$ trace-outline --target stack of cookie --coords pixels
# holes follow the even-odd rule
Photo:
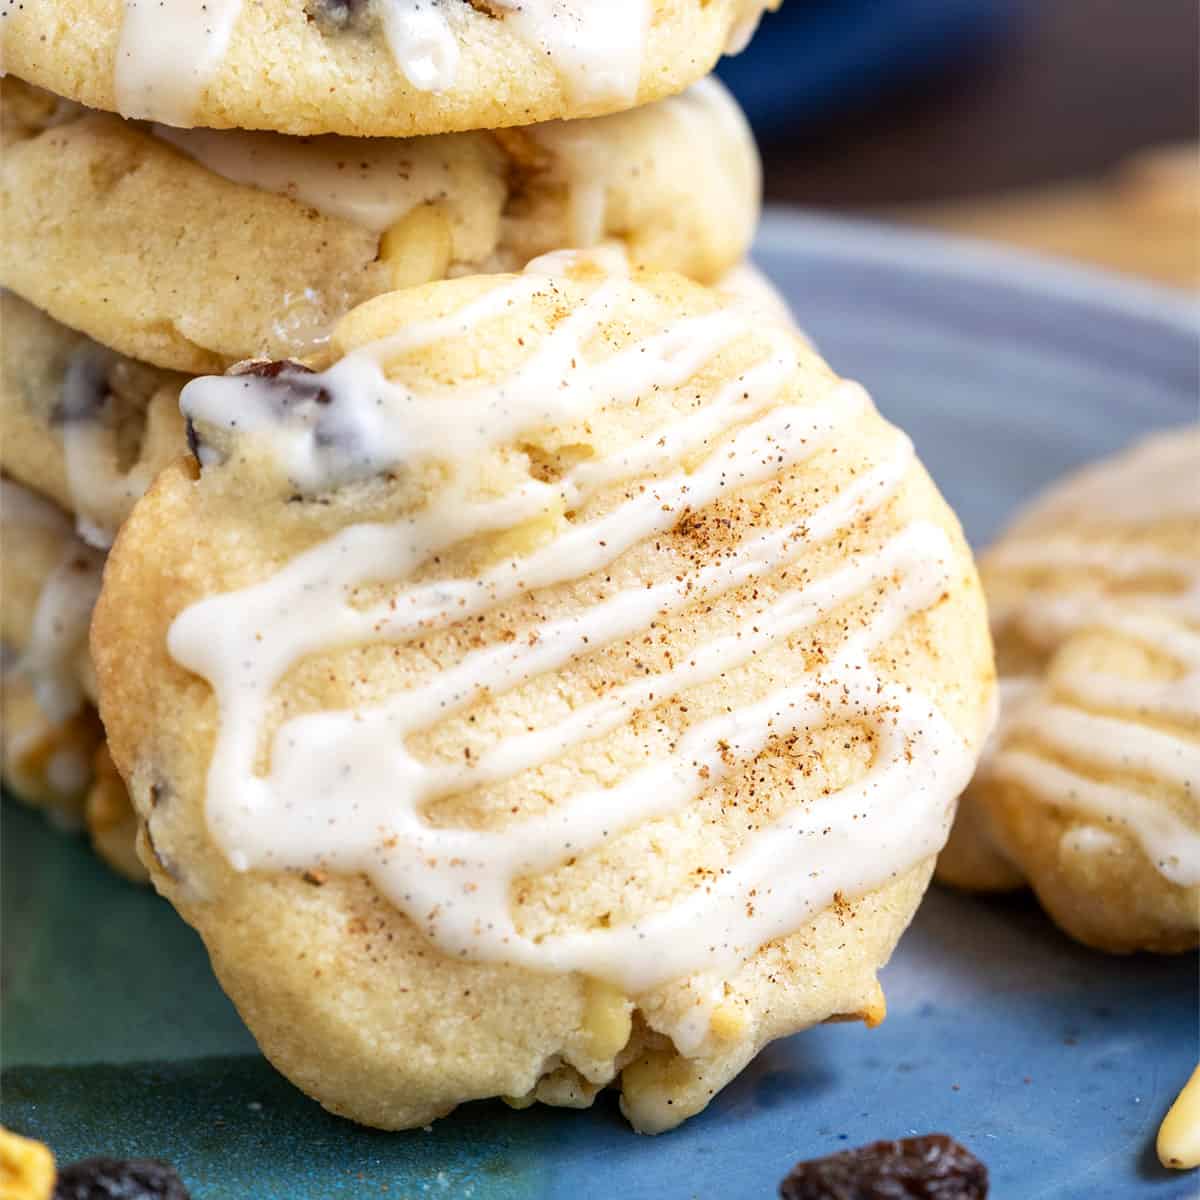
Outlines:
[[[384,1129],[420,1126],[473,1098],[583,1107],[612,1085],[636,1129],[661,1132],[698,1111],[771,1040],[829,1019],[883,1020],[879,973],[920,901],[991,722],[994,676],[981,587],[959,526],[901,434],[817,356],[740,266],[759,212],[759,164],[741,113],[717,84],[699,77],[755,24],[763,0],[269,0],[39,1],[7,15],[3,282],[23,298],[7,300],[3,467],[17,489],[6,506],[6,562],[25,562],[13,614],[8,775],[25,794],[70,808],[84,792],[101,849],[124,862],[131,825],[152,883],[203,937],[216,973],[270,1060],[329,1109]],[[92,697],[120,780],[103,757]]]
[[[261,358],[323,365],[333,326],[353,306],[390,290],[461,275],[515,270],[548,251],[608,243],[624,251],[632,267],[678,271],[700,282],[744,290],[769,307],[770,291],[740,264],[752,237],[759,209],[759,163],[747,125],[734,100],[706,73],[720,53],[747,40],[764,6],[763,0],[635,0],[624,3],[309,0],[239,3],[46,0],[36,5],[0,4],[7,76],[3,81],[3,375],[0,399],[0,466],[4,473],[4,779],[12,791],[74,827],[85,819],[99,851],[125,874],[145,878],[132,846],[135,821],[104,745],[86,642],[105,553],[129,510],[163,466],[188,449],[178,395],[190,377]]]

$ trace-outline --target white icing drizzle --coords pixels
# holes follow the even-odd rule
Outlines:
[[[525,265],[524,273],[528,275],[540,275],[551,277],[566,275],[576,275],[590,270],[614,278],[630,278],[631,266],[627,246],[620,241],[610,240],[592,247],[555,250],[538,256]]]
[[[425,151],[436,143],[431,139],[352,139],[332,135],[304,138],[241,130],[179,129],[158,124],[153,133],[211,171],[231,181],[286,196],[381,234],[420,204],[432,202],[462,187],[447,157]],[[741,154],[740,170],[725,172],[729,199],[717,194],[708,198],[739,221],[751,221],[758,210],[748,193],[757,193],[759,182],[758,158],[750,128],[731,94],[713,78],[699,82],[684,93],[631,112],[579,121],[554,121],[528,127],[524,132],[550,156],[547,178],[566,187],[568,245],[591,248],[603,239],[608,227],[608,192],[620,182],[614,173],[631,169],[628,159],[614,153],[614,145],[643,141],[663,154],[669,147],[686,164],[700,139],[712,139],[714,127],[721,128],[720,142]]]
[[[994,568],[1022,570],[1057,570],[1067,568],[1087,573],[1072,588],[1032,588],[1011,600],[995,599],[991,606],[991,620],[995,629],[1015,628],[1036,647],[1050,652],[1075,631],[1127,614],[1131,607],[1147,608],[1186,620],[1200,615],[1200,561],[1175,553],[1062,537],[1004,543],[988,553],[988,564]]]
[[[180,126],[192,126],[199,98],[224,57],[235,24],[242,10],[242,0],[124,0],[124,16],[117,52],[114,81],[117,110],[127,118],[147,119]]]
[[[1141,645],[1178,666],[1178,677],[1138,681],[1082,669],[1056,670],[1052,686],[1027,688],[1005,720],[1000,749],[987,760],[987,772],[1018,783],[1044,803],[1056,804],[1100,822],[1098,829],[1128,833],[1142,848],[1166,880],[1184,886],[1200,885],[1200,746],[1176,729],[1149,726],[1146,720],[1187,728],[1200,722],[1200,568],[1200,545],[1190,555],[1099,539],[1089,527],[1134,526],[1200,516],[1200,431],[1186,430],[1152,437],[1118,457],[1092,465],[1054,488],[1017,520],[1012,532],[987,557],[993,570],[1080,570],[1084,577],[1067,588],[1031,589],[1012,602],[993,605],[993,625],[1018,629],[1030,642],[1050,652],[1077,631],[1098,630]],[[1173,790],[1183,798],[1183,815],[1139,789],[1139,778]],[[1113,772],[1130,782],[1100,783],[1085,768]],[[1066,760],[1050,762],[1029,743]],[[1078,533],[1058,532],[1064,522],[1083,527]]]
[[[61,559],[42,584],[27,644],[11,665],[6,664],[6,672],[16,672],[30,679],[38,705],[49,720],[57,723],[73,715],[83,704],[84,696],[79,677],[78,661],[85,648],[92,610],[99,592],[104,556],[74,538],[69,520],[48,503],[9,480],[0,480],[0,513],[5,537],[12,536],[22,526],[53,531],[62,539]]]
[[[90,547],[75,543],[68,546],[59,563],[46,581],[39,596],[30,639],[17,666],[32,680],[38,704],[52,721],[63,720],[79,710],[84,700],[76,659],[84,652],[92,611],[99,593],[104,556]]]
[[[108,392],[107,371],[116,355],[92,343],[74,357],[64,375],[60,406],[65,416],[60,428],[69,491],[79,536],[91,546],[108,550],[123,519],[154,479],[148,464],[138,464],[127,470],[120,469],[115,431],[106,425],[97,415],[98,393]]]
[[[305,138],[241,130],[176,129],[159,125],[154,133],[212,172],[234,182],[292,198],[330,216],[341,218],[381,234],[417,206],[445,195],[457,185],[448,160],[425,152],[410,140],[351,138],[329,135]]]
[[[1139,681],[1082,671],[1062,672],[1054,680],[1060,700],[1043,691],[1022,704],[1008,727],[1006,743],[989,764],[993,775],[1018,783],[1044,802],[1061,805],[1132,836],[1166,879],[1182,886],[1200,886],[1200,746],[1179,732],[1146,726],[1146,719],[1194,725],[1200,722],[1200,636],[1160,617],[1126,615],[1106,618],[1099,628],[1140,643],[1176,661],[1185,673],[1168,681]],[[1184,799],[1186,817],[1139,789],[1138,778],[1176,790]],[[1103,784],[1089,775],[1090,770],[1111,771],[1133,782]],[[1028,746],[1030,742],[1067,760],[1052,762]]]
[[[422,761],[406,740],[487,697],[495,698],[646,629],[651,622],[769,576],[816,545],[829,542],[894,495],[911,465],[911,445],[898,434],[892,452],[798,524],[761,530],[704,566],[629,587],[537,627],[537,635],[483,645],[423,683],[370,708],[305,714],[282,723],[271,742],[266,773],[257,771],[265,716],[277,682],[305,656],[358,645],[401,642],[470,619],[532,591],[590,577],[728,491],[771,479],[816,455],[870,402],[856,385],[840,384],[817,406],[779,404],[780,392],[796,369],[797,342],[778,325],[761,331],[762,357],[709,401],[615,453],[579,464],[553,484],[532,481],[497,500],[471,501],[465,489],[478,454],[539,428],[634,404],[655,389],[682,386],[754,323],[736,307],[680,320],[596,362],[585,351],[598,325],[620,313],[621,282],[603,282],[502,382],[452,399],[463,420],[447,422],[445,393],[415,394],[385,377],[380,365],[403,351],[457,337],[548,285],[544,263],[448,317],[416,325],[355,352],[315,381],[350,426],[383,440],[373,462],[444,464],[450,480],[421,511],[399,523],[349,526],[256,585],[201,601],[179,615],[169,631],[168,651],[214,688],[221,718],[207,782],[206,815],[211,835],[237,870],[317,867],[365,874],[447,954],[602,976],[635,993],[692,972],[734,966],[769,939],[793,931],[833,899],[878,887],[939,850],[974,755],[927,697],[880,677],[870,656],[914,614],[937,602],[950,581],[953,551],[941,529],[919,521],[825,576],[764,603],[731,634],[698,644],[664,671],[632,678],[550,724],[513,735],[465,761]],[[598,849],[628,829],[684,810],[776,738],[842,721],[864,722],[874,734],[874,761],[862,779],[755,832],[719,880],[630,925],[532,939],[519,932],[510,910],[512,880]],[[422,812],[436,798],[516,778],[626,724],[635,714],[722,677],[876,587],[883,589],[867,623],[831,650],[831,660],[755,701],[693,723],[668,755],[500,831],[432,826]],[[183,403],[194,419],[266,439],[292,473],[314,483],[331,482],[309,443],[311,427],[288,428],[264,380],[223,378],[189,384]],[[472,577],[411,581],[413,572],[465,536],[510,528],[544,512],[579,510],[589,498],[632,479],[644,481],[604,514],[568,525],[545,546]],[[356,588],[400,581],[387,600],[366,608],[354,604]],[[689,1021],[673,1032],[685,1053],[704,1035]]]
[[[440,0],[382,0],[380,11],[385,36],[396,64],[412,86],[422,91],[446,91],[452,88],[457,78],[460,54],[458,42],[443,11]]]
[[[81,538],[91,546],[105,551],[111,546],[121,522],[154,480],[149,465],[141,464],[122,472],[116,464],[113,432],[97,422],[79,421],[64,426],[62,436],[71,500],[76,512],[76,528]]]
[[[412,325],[377,344],[371,353],[350,354],[321,375],[319,385],[333,402],[297,405],[281,417],[278,391],[254,376],[200,377],[184,387],[180,402],[185,415],[200,423],[270,438],[274,454],[298,487],[313,493],[412,459],[467,458],[531,426],[561,424],[591,410],[603,396],[612,405],[635,403],[644,387],[676,387],[742,331],[721,312],[690,318],[596,366],[588,366],[578,347],[612,314],[622,292],[615,283],[600,288],[587,306],[566,319],[519,371],[501,387],[482,386],[459,393],[454,402],[465,412],[482,414],[478,421],[447,422],[445,408],[388,381],[380,363],[419,346],[452,337],[526,299],[546,285],[539,260],[528,274],[507,287],[496,288],[460,312],[441,319]],[[783,349],[764,364],[778,377],[786,367],[787,337],[775,339]]]
[[[713,77],[698,82],[679,95],[630,111],[589,120],[553,121],[529,127],[527,134],[552,155],[549,177],[566,185],[568,200],[568,234],[570,246],[587,247],[600,243],[608,228],[608,195],[620,181],[614,174],[632,170],[629,158],[613,152],[623,142],[644,142],[660,155],[670,151],[678,157],[681,171],[691,166],[697,145],[715,140],[739,151],[742,160],[736,170],[730,165],[721,181],[735,197],[727,203],[717,187],[707,201],[743,221],[754,220],[758,206],[741,193],[743,188],[757,197],[760,186],[760,167],[752,132],[734,97]]]
[[[600,6],[589,0],[491,0],[499,19],[540,55],[545,56],[558,73],[570,97],[581,102],[634,102],[640,82],[649,14],[647,0],[608,0]],[[454,30],[453,8],[438,0],[381,0],[381,15],[384,31],[395,62],[412,86],[423,91],[451,91],[459,78],[460,47]]]
[[[633,102],[637,97],[650,18],[649,0],[608,0],[602,5],[590,0],[493,0],[494,6],[502,11],[505,23],[548,58],[558,72],[568,93],[577,101]]]

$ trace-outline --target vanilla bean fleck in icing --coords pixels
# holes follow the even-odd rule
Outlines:
[[[158,125],[153,133],[222,178],[292,198],[330,216],[342,218],[377,233],[383,233],[419,204],[433,201],[453,190],[457,182],[449,161],[419,153],[397,153],[405,143],[397,139],[348,138],[335,135],[295,137],[275,133],[239,130],[182,129]]]
[[[151,119],[173,125],[190,126],[201,93],[220,66],[242,7],[242,0],[124,0],[124,15],[117,54],[114,80],[117,110],[126,118]]]
[[[221,715],[205,791],[210,834],[236,869],[361,871],[446,954],[598,976],[635,993],[690,973],[733,967],[771,938],[795,931],[840,893],[856,896],[894,879],[939,850],[975,756],[929,698],[880,676],[871,656],[912,617],[938,602],[952,582],[954,551],[938,526],[915,520],[873,551],[849,554],[840,568],[762,601],[739,629],[697,644],[666,667],[622,682],[545,726],[531,726],[461,761],[425,761],[408,743],[439,723],[648,630],[654,622],[768,578],[811,549],[833,542],[896,495],[913,464],[911,444],[897,433],[890,449],[799,522],[755,532],[710,562],[613,591],[511,639],[478,646],[422,683],[371,706],[293,716],[262,746],[274,688],[303,657],[345,647],[404,642],[470,621],[539,589],[581,581],[613,568],[623,554],[739,488],[771,481],[829,448],[871,402],[856,384],[831,384],[824,401],[800,407],[779,401],[797,366],[797,341],[781,326],[756,330],[761,356],[706,401],[611,454],[583,460],[552,483],[533,479],[493,500],[472,500],[465,476],[483,451],[520,440],[522,433],[637,404],[657,389],[679,388],[760,323],[734,302],[705,315],[680,318],[594,362],[585,349],[601,325],[617,316],[629,283],[603,279],[498,384],[456,390],[455,409],[472,418],[448,422],[438,389],[416,394],[382,371],[398,354],[457,337],[554,283],[544,272],[571,257],[555,256],[445,317],[411,325],[301,382],[310,397],[280,404],[278,382],[249,376],[194,380],[182,403],[193,421],[260,440],[298,483],[327,488],[368,469],[403,471],[436,461],[448,475],[425,508],[397,523],[352,525],[306,551],[259,584],[200,601],[178,615],[168,634],[169,653],[213,686]],[[864,777],[758,829],[717,880],[630,924],[532,938],[519,930],[510,911],[513,880],[592,852],[646,821],[684,811],[777,739],[845,722],[869,727],[875,756]],[[815,667],[752,702],[696,718],[666,755],[502,829],[434,825],[424,811],[441,798],[518,778],[616,730],[657,705],[737,671],[867,593],[871,614]],[[506,530],[547,513],[576,511],[614,486],[622,498],[601,514],[566,523],[545,545],[467,578],[421,578],[441,551],[476,534]],[[705,1023],[688,1020],[670,1032],[685,1053],[703,1038]],[[353,602],[360,589],[400,581],[388,599],[364,606]],[[339,441],[355,451],[329,457],[323,451]],[[340,409],[336,435],[321,422]]]

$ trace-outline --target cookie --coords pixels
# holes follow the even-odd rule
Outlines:
[[[79,826],[91,775],[91,759],[103,736],[89,701],[94,682],[87,655],[88,621],[99,590],[103,556],[76,537],[69,517],[48,502],[7,479],[0,479],[0,538],[4,551],[4,604],[0,608],[0,637],[3,650],[3,767],[5,782],[25,801],[47,809],[64,824]]]
[[[203,6],[184,0],[41,0],[36,4],[2,0],[0,12],[6,71],[91,107],[180,127],[263,129],[294,135],[333,133],[359,137],[402,137],[526,125],[547,120],[591,117],[627,110],[676,93],[708,74],[721,52],[738,50],[748,41],[763,10],[777,8],[780,0],[622,0],[598,5],[591,0],[344,0],[213,0]]]
[[[70,516],[13,481],[0,477],[0,537],[4,558],[4,603],[0,610],[0,773],[7,789],[18,798],[44,811],[55,824],[71,831],[86,828],[98,854],[123,875],[138,882],[148,878],[134,851],[136,826],[127,793],[108,756],[95,706],[95,678],[87,648],[87,632],[93,604],[99,591],[104,555],[75,536]]]
[[[132,506],[159,471],[186,449],[186,433],[177,397],[188,376],[158,369],[118,354],[59,323],[10,292],[0,291],[0,326],[4,328],[5,352],[0,358],[0,471],[48,497],[76,518],[77,531],[91,545],[106,549]],[[788,324],[793,321],[785,301],[756,267],[746,262],[721,277],[715,285],[720,292],[739,298],[756,314]]]
[[[335,365],[320,375],[279,364],[190,383],[183,393],[199,461],[168,467],[126,521],[110,559],[91,635],[111,749],[142,822],[143,853],[157,886],[204,938],[217,974],[270,1060],[329,1109],[380,1128],[418,1127],[475,1097],[586,1107],[604,1085],[620,1086],[624,1112],[639,1131],[664,1131],[698,1111],[769,1041],[826,1019],[883,1019],[877,974],[919,902],[990,719],[993,673],[982,593],[958,525],[901,435],[788,330],[677,276],[609,276],[588,256],[556,255],[518,275],[445,281],[381,297],[350,313],[334,332]]]
[[[107,549],[123,519],[160,469],[186,450],[185,425],[178,406],[179,392],[188,377],[153,368],[120,355],[63,326],[10,292],[0,292],[0,322],[4,331],[4,352],[0,359],[0,468],[11,478],[48,497],[75,517],[78,532],[91,545]]]
[[[149,881],[149,873],[138,856],[137,845],[138,821],[127,790],[113,762],[106,743],[102,742],[95,752],[92,764],[92,779],[85,801],[84,820],[93,850],[116,872],[132,882],[145,884]]]
[[[960,886],[985,890],[1030,884],[1053,919],[1076,939],[1109,952],[1186,950],[1200,938],[1200,426],[1161,434],[1069,478],[1031,506],[980,561],[993,620],[1004,710],[997,734],[964,801],[954,837],[939,863],[939,876]]]
[[[752,262],[747,259],[714,282],[714,289],[726,296],[738,300],[751,312],[762,318],[790,327],[800,336],[804,336],[796,327],[795,318],[787,301],[767,276]]]
[[[296,138],[234,130],[170,130],[78,108],[63,113],[9,78],[4,94],[17,96],[2,167],[0,281],[60,321],[135,359],[190,373],[212,372],[249,357],[319,358],[332,323],[357,303],[394,288],[459,274],[513,270],[549,250],[616,240],[636,266],[678,271],[709,283],[739,263],[751,241],[760,206],[760,164],[749,129],[733,98],[714,79],[648,108],[595,120],[417,139]]]
[[[0,293],[0,322],[4,331],[4,352],[0,366],[0,468],[7,474],[0,503],[0,532],[5,558],[3,706],[5,730],[2,761],[5,784],[18,796],[48,811],[59,825],[86,828],[99,855],[124,876],[140,882],[148,878],[135,852],[136,821],[126,791],[109,758],[94,706],[94,682],[85,642],[91,606],[98,591],[104,548],[157,471],[186,450],[186,431],[177,396],[185,378],[128,360],[53,321],[11,293]]]

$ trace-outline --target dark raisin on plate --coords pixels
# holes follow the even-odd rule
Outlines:
[[[971,1152],[947,1135],[934,1134],[894,1141],[883,1141],[798,1164],[780,1185],[781,1200],[986,1200],[988,1185],[987,1168]]]
[[[122,1160],[106,1157],[94,1157],[77,1162],[61,1169],[57,1177],[53,1200],[190,1200],[189,1193],[175,1170],[166,1163],[155,1159],[136,1159]]]

